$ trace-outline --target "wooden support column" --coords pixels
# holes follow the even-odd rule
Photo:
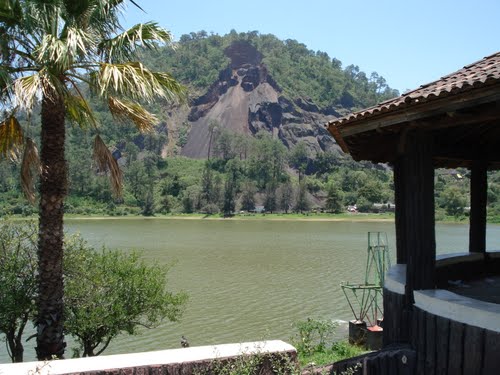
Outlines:
[[[403,172],[404,167],[402,157],[395,160],[393,167],[394,180],[395,198],[395,221],[396,243],[396,256],[397,264],[406,264],[407,258],[403,240],[405,231],[405,218],[404,211],[405,194]]]
[[[403,215],[404,224],[403,229],[403,245],[407,252],[406,287],[407,304],[414,303],[413,291],[423,289],[435,289],[435,265],[436,259],[434,189],[434,168],[432,156],[432,137],[419,129],[407,134],[405,143],[404,154],[402,158],[401,173],[404,192]]]
[[[486,250],[486,226],[487,212],[486,208],[487,204],[487,163],[480,161],[474,161],[471,170],[470,197],[470,204],[471,208],[470,213],[469,242],[469,251],[472,252],[484,253]]]

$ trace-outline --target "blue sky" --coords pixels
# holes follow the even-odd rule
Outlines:
[[[423,0],[414,1],[404,0],[313,0],[305,1],[285,0],[219,1],[185,0],[180,1],[136,0],[147,13],[142,12],[132,6],[128,7],[125,15],[126,25],[153,20],[172,32],[177,41],[182,34],[203,30],[223,35],[234,29],[239,32],[258,30],[261,34],[271,33],[282,39],[294,39],[305,44],[309,49],[323,51],[342,61],[344,67],[351,64],[357,65],[368,74],[374,71],[385,77],[390,86],[403,92],[439,78],[493,53],[500,51],[500,0]]]

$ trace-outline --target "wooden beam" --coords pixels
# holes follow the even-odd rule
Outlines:
[[[403,213],[404,226],[403,241],[407,256],[406,291],[407,303],[414,303],[413,291],[423,289],[435,289],[435,261],[436,256],[434,202],[434,169],[432,155],[433,144],[431,135],[421,130],[416,130],[407,135],[405,153],[401,159],[401,163],[404,194]]]
[[[452,127],[475,125],[491,122],[497,123],[500,118],[500,106],[499,102],[491,102],[471,108],[443,113],[441,116],[430,119],[418,120],[414,123],[424,126],[432,128],[432,130],[440,130]]]
[[[487,213],[486,209],[487,203],[487,163],[485,162],[476,160],[472,162],[471,174],[470,193],[471,207],[470,216],[469,239],[469,251],[483,253],[486,251],[486,223]]]
[[[472,168],[473,160],[471,159],[463,159],[447,157],[443,157],[435,156],[434,159],[434,163],[435,167],[452,168],[462,167],[467,168]],[[500,170],[500,161],[489,161],[488,170]]]
[[[497,102],[500,100],[500,93],[496,84],[495,86],[473,93],[467,91],[461,94],[446,96],[442,98],[424,101],[418,103],[404,104],[400,104],[401,109],[389,110],[375,114],[363,119],[347,121],[344,123],[337,125],[337,129],[344,139],[353,135],[398,124],[440,115],[488,103]]]
[[[405,196],[403,163],[402,159],[397,159],[394,163],[393,169],[394,177],[395,199],[395,221],[396,243],[396,258],[397,264],[406,264],[407,258],[404,240],[405,232],[405,214],[404,216],[405,208]]]

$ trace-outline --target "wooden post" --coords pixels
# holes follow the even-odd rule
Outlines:
[[[384,327],[384,344],[407,342],[412,336],[410,332],[411,322],[415,319],[413,306],[414,300],[413,291],[420,289],[433,289],[435,285],[435,257],[436,251],[435,238],[434,197],[434,169],[432,157],[432,138],[419,130],[403,134],[399,150],[400,156],[394,161],[394,175],[396,214],[395,220],[396,230],[397,264],[407,264],[406,275],[405,296],[397,307],[388,297],[390,293],[384,289],[384,314],[386,321],[396,320],[395,326]]]
[[[403,161],[401,157],[395,160],[393,167],[395,195],[395,221],[396,243],[396,256],[397,264],[406,264],[407,259],[406,252],[403,241],[405,230],[405,221],[404,208],[405,196],[403,166]]]
[[[404,204],[403,208],[404,222],[403,244],[407,251],[406,286],[406,296],[408,304],[414,304],[413,291],[423,289],[435,289],[435,264],[436,260],[434,194],[434,169],[432,155],[432,137],[421,130],[417,130],[408,134],[405,144],[404,155],[402,159],[402,176],[404,187]]]
[[[480,161],[474,161],[471,170],[470,197],[470,203],[471,207],[470,214],[469,241],[469,251],[472,252],[484,253],[486,250],[486,218],[487,214],[486,210],[487,202],[487,163]]]

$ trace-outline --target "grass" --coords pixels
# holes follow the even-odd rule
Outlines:
[[[309,213],[305,214],[295,213],[290,213],[286,214],[282,213],[263,214],[249,213],[239,213],[229,218],[225,218],[222,214],[216,214],[210,215],[199,213],[194,213],[186,214],[182,213],[164,214],[156,214],[150,217],[145,217],[139,214],[138,211],[131,208],[126,208],[127,212],[122,215],[115,214],[111,215],[101,212],[77,213],[65,213],[65,219],[101,219],[114,218],[127,219],[150,218],[161,219],[212,220],[240,220],[283,221],[393,221],[395,217],[393,213],[343,213],[339,214],[321,213]],[[468,217],[464,216],[457,217],[442,215],[436,215],[436,222],[441,223],[451,223],[464,224],[468,223]],[[11,213],[8,216],[12,218],[38,218],[36,213],[29,215]],[[488,216],[487,220],[488,224],[500,224],[500,215]]]
[[[354,357],[366,352],[364,348],[350,344],[346,341],[340,341],[335,343],[329,348],[318,348],[308,353],[301,351],[298,352],[298,358],[300,366],[303,367],[313,363],[315,367],[329,364],[348,358]]]
[[[359,355],[366,351],[363,348],[350,344],[346,341],[335,341],[335,331],[338,326],[338,323],[327,320],[320,320],[308,318],[308,320],[298,321],[293,324],[296,330],[296,334],[292,339],[292,344],[296,347],[298,356],[299,364],[301,367],[310,366],[320,366],[330,364],[337,361]]]

